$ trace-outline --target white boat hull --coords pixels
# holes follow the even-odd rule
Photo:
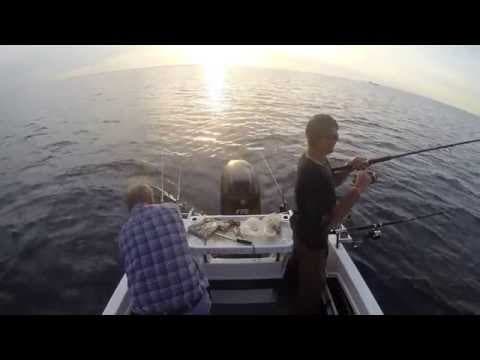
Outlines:
[[[270,256],[255,258],[226,258],[221,256],[225,248],[219,248],[216,256],[211,254],[214,249],[205,245],[205,249],[201,249],[201,245],[192,245],[192,241],[189,241],[193,251],[200,261],[211,283],[218,282],[227,284],[237,282],[251,282],[267,280],[273,281],[282,279],[291,249],[291,242],[281,241],[280,245],[269,248],[258,248],[256,254],[270,252]],[[329,235],[329,242],[330,249],[327,264],[327,277],[331,279],[337,279],[341,289],[342,296],[347,299],[351,313],[359,315],[383,315],[382,311],[370,290],[345,248],[341,243],[336,248],[336,235]],[[220,304],[262,304],[274,302],[276,295],[272,288],[230,289],[218,289],[212,288],[211,293],[213,305]],[[128,283],[126,275],[123,276],[104,310],[102,315],[126,315],[130,313],[130,301],[128,293]],[[246,247],[229,245],[230,253],[236,253],[236,249],[245,255]],[[331,315],[339,313],[333,297],[331,297]],[[186,229],[192,222],[193,216],[184,219]],[[243,216],[232,216],[237,219]],[[231,216],[221,218],[233,218]],[[288,224],[288,218],[284,221]]]

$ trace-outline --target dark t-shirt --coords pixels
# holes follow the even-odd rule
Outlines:
[[[298,164],[297,177],[295,188],[295,193],[296,211],[292,221],[292,226],[295,238],[311,248],[318,249],[324,249],[328,245],[327,241],[330,219],[334,208],[336,204],[335,185],[332,172],[327,160],[327,166],[318,164],[310,159],[304,154],[300,159]]]

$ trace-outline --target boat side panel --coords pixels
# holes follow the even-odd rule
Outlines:
[[[359,314],[379,315],[383,315],[382,311],[363,278],[342,244],[340,244],[338,250],[335,246],[336,242],[335,236],[330,236],[329,241],[330,251],[327,263],[327,272],[337,273],[347,295],[351,300],[351,304]]]
[[[128,314],[130,309],[130,305],[128,293],[128,284],[126,275],[124,274],[113,294],[104,310],[103,315],[121,315]]]

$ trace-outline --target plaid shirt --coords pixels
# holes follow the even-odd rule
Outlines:
[[[199,267],[195,258],[191,255],[186,236],[184,225],[176,205],[167,203],[160,205],[137,204],[132,210],[129,218],[120,231],[119,240],[120,251],[124,261],[124,266],[128,281],[133,312],[141,314],[156,313],[174,313],[186,309],[191,309],[200,299],[204,294],[209,284],[203,272]]]

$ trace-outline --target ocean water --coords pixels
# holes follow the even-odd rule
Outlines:
[[[205,69],[198,66],[172,66],[108,73],[52,82],[47,85],[0,94],[0,314],[101,314],[122,274],[116,240],[119,229],[128,216],[124,201],[125,189],[130,182],[142,177],[159,185],[163,158],[167,190],[175,194],[179,166],[182,170],[181,199],[206,212],[219,213],[220,177],[223,166],[230,159],[243,158],[254,164],[263,187],[262,204],[265,211],[277,211],[281,199],[257,149],[262,146],[289,203],[293,205],[293,190],[297,161],[305,146],[304,129],[309,117],[317,113],[329,113],[338,119],[340,139],[330,160],[335,164],[358,155],[372,158],[475,138],[480,136],[480,118],[436,101],[383,86],[308,73],[249,68]],[[427,153],[375,165],[379,179],[353,208],[350,225],[363,225],[447,210],[447,215],[384,228],[381,239],[367,240],[358,248],[348,247],[349,252],[385,314],[480,314],[480,198],[479,193],[480,145],[472,144],[448,150]]]

